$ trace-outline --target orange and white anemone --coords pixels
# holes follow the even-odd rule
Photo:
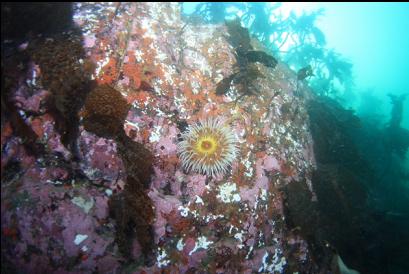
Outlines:
[[[190,126],[185,133],[182,134],[182,140],[178,145],[178,150],[182,165],[186,170],[214,176],[221,174],[225,174],[233,161],[236,157],[237,153],[237,141],[232,129],[227,125],[223,124],[219,119],[208,119],[199,122],[198,124]]]

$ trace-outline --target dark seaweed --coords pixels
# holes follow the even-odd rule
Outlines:
[[[277,61],[275,58],[262,51],[248,51],[246,54],[246,58],[248,62],[259,62],[266,66],[266,67],[275,68],[278,62]]]
[[[237,16],[234,20],[228,21],[225,22],[229,35],[227,39],[228,39],[229,43],[235,48],[235,50],[239,56],[244,56],[248,51],[253,49],[250,42],[251,42],[250,35],[247,29],[241,26],[241,24],[240,20]]]
[[[238,68],[238,72],[226,77],[217,84],[216,91],[216,95],[225,95],[229,90],[231,85],[233,84],[237,86],[240,94],[240,98],[246,95],[255,95],[253,82],[258,78],[264,78],[263,74],[259,70],[254,64],[254,63],[258,62],[269,68],[275,68],[278,62],[275,58],[262,51],[255,51],[251,45],[251,41],[248,29],[241,26],[240,19],[238,18],[230,21],[226,21],[225,23],[227,27],[229,35],[227,39],[234,48],[235,50],[237,63],[234,65]]]
[[[51,93],[47,103],[47,109],[53,116],[56,122],[56,127],[61,136],[61,142],[70,150],[75,158],[77,158],[77,142],[79,121],[78,112],[82,107],[86,97],[93,84],[90,77],[94,67],[87,64],[90,63],[85,56],[85,52],[82,46],[82,35],[80,31],[76,29],[72,29],[69,33],[55,35],[52,39],[42,39],[32,43],[28,50],[35,63],[39,64],[42,73],[40,79],[42,83]],[[79,60],[87,60],[83,63]]]
[[[307,78],[307,77],[314,76],[312,69],[313,68],[309,65],[301,69],[297,72],[297,80],[303,80]]]
[[[216,95],[223,95],[227,93],[229,91],[231,84],[232,81],[236,75],[237,74],[233,74],[223,79],[217,84],[216,91]]]
[[[121,158],[125,168],[126,174],[126,183],[123,191],[119,193],[114,194],[109,201],[110,216],[116,220],[116,240],[120,251],[127,259],[132,260],[132,239],[136,236],[143,252],[145,265],[152,265],[154,262],[154,253],[153,246],[154,240],[152,224],[154,219],[155,213],[153,209],[153,203],[146,193],[150,186],[151,179],[150,178],[153,172],[153,154],[141,144],[133,141],[130,137],[127,136],[123,128],[123,124],[130,107],[119,91],[108,85],[101,85],[92,90],[88,96],[85,103],[84,118],[84,128],[101,137],[114,139],[117,144],[118,153]]]

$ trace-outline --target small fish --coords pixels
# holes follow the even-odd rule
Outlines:
[[[217,86],[216,91],[216,95],[224,95],[229,91],[231,83],[236,75],[238,73],[235,73],[230,76],[225,78],[218,83]]]
[[[316,76],[313,73],[311,65],[309,65],[301,69],[297,72],[297,78],[298,80],[302,80],[307,79],[305,78],[312,76]]]
[[[273,57],[262,51],[258,51],[250,50],[252,51],[248,51],[245,56],[246,57],[248,62],[259,62],[263,64],[268,67],[273,68],[278,64],[277,60]]]

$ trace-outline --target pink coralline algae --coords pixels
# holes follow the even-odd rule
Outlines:
[[[23,95],[19,89],[13,91],[16,104],[27,113],[25,120],[46,148],[45,154],[35,159],[24,150],[23,140],[15,136],[8,123],[2,124],[2,189],[1,193],[2,253],[14,268],[26,273],[117,273],[125,271],[136,273],[283,273],[287,270],[305,269],[306,264],[313,264],[305,240],[287,230],[281,188],[296,178],[304,178],[309,182],[314,163],[303,98],[292,96],[296,75],[281,62],[274,69],[255,62],[256,69],[265,76],[256,80],[257,95],[241,96],[233,86],[228,94],[216,95],[217,83],[234,72],[235,53],[226,38],[226,25],[199,26],[182,22],[180,5],[168,3],[101,3],[93,5],[80,3],[75,6],[75,21],[83,31],[85,55],[97,65],[92,76],[98,85],[106,85],[118,91],[130,107],[123,124],[115,124],[115,130],[124,130],[130,142],[138,143],[153,155],[153,172],[150,185],[138,190],[152,201],[155,216],[152,222],[154,258],[150,265],[142,263],[142,246],[137,237],[129,239],[133,258],[125,258],[119,250],[115,237],[118,221],[108,216],[108,200],[126,189],[126,168],[114,136],[107,134],[102,138],[83,128],[84,116],[80,117],[78,140],[78,161],[71,161],[71,152],[61,145],[60,135],[56,129],[54,118],[46,113],[30,116],[28,110],[41,110],[41,101],[50,91],[45,90]],[[225,173],[214,176],[184,170],[178,155],[177,146],[188,127],[208,118],[219,119],[231,127],[231,133],[237,141],[237,151],[229,169]],[[286,103],[298,108],[293,121],[289,121],[280,108]],[[258,48],[258,41],[252,41],[253,47]]]

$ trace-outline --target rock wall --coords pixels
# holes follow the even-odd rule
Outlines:
[[[127,174],[116,144],[113,140],[99,137],[80,126],[78,136],[78,161],[72,161],[73,154],[62,144],[53,116],[46,113],[35,116],[25,115],[25,122],[32,128],[46,148],[46,156],[33,157],[21,146],[24,141],[14,134],[8,121],[2,126],[2,186],[1,197],[2,227],[2,258],[9,267],[32,273],[45,271],[71,273],[134,271],[142,273],[159,273],[163,270],[169,273],[247,273],[260,272],[269,273],[316,272],[319,267],[313,259],[306,240],[301,237],[297,228],[288,229],[284,205],[286,187],[299,181],[310,194],[309,201],[316,199],[311,182],[315,161],[305,102],[312,96],[310,91],[285,64],[279,62],[274,68],[255,61],[252,69],[258,71],[243,90],[240,86],[245,83],[232,84],[225,93],[216,93],[217,85],[237,71],[237,55],[230,41],[227,26],[198,24],[192,20],[182,20],[179,4],[159,3],[118,3],[89,4],[81,3],[74,6],[74,22],[82,30],[86,61],[95,63],[95,70],[91,77],[98,85],[108,85],[121,93],[130,106],[123,127],[129,139],[142,145],[154,156],[151,183],[146,189],[141,189],[152,201],[155,213],[152,244],[155,258],[150,262],[143,260],[140,238],[130,235],[131,251],[125,255],[118,246],[117,232],[118,221],[108,216],[108,202],[111,196],[123,192]],[[181,166],[178,156],[177,145],[183,132],[189,127],[209,118],[217,118],[231,127],[237,140],[238,151],[228,173],[217,176],[187,172]],[[29,87],[24,80],[10,93],[16,99],[19,91],[26,90],[25,96],[19,97],[19,108],[24,114],[36,103],[44,101],[49,91],[41,83],[41,70],[37,74],[27,73],[36,81]],[[264,50],[258,42],[251,40],[254,50]],[[86,110],[78,113],[83,120]],[[5,171],[10,171],[9,176],[3,177]],[[126,150],[121,143],[121,151]]]

